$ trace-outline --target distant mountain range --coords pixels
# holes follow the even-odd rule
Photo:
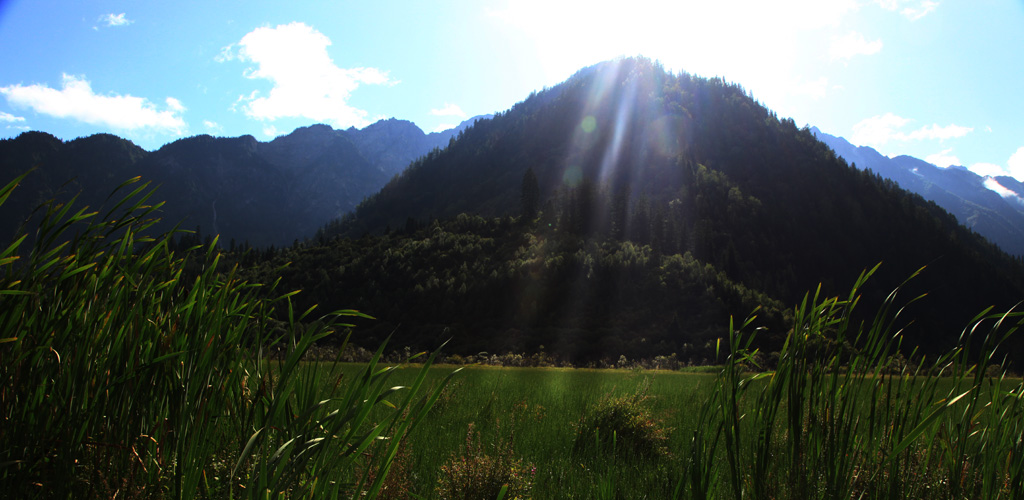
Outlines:
[[[312,236],[323,224],[352,210],[364,198],[374,193],[415,159],[445,145],[480,116],[474,118],[449,131],[426,134],[412,122],[394,119],[382,120],[362,129],[335,130],[327,125],[311,125],[264,143],[250,136],[223,138],[201,135],[176,141],[149,153],[126,140],[106,133],[64,142],[44,132],[26,132],[13,139],[0,140],[0,176],[4,182],[35,167],[6,205],[0,208],[0,237],[6,239],[35,207],[48,199],[65,200],[80,194],[79,203],[99,208],[119,183],[137,175],[159,187],[155,200],[169,200],[162,213],[164,230],[178,223],[185,229],[199,228],[204,235],[219,234],[225,246],[230,240],[255,246],[284,245]]]
[[[841,157],[858,168],[871,171],[887,179],[893,180],[901,187],[934,202],[954,215],[961,223],[996,244],[1012,255],[1024,256],[1024,184],[1009,176],[985,177],[976,174],[961,166],[942,168],[914,157],[903,155],[892,158],[882,155],[872,148],[855,146],[843,138],[823,133],[815,127],[810,130],[820,140],[829,146]]]

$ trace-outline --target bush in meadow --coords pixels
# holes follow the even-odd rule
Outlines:
[[[500,437],[500,429],[494,442],[489,447],[484,445],[480,434],[471,422],[468,429],[464,447],[458,455],[454,455],[442,468],[436,491],[441,500],[520,499],[529,499],[536,470],[533,464],[524,462],[516,456],[513,449],[511,435],[508,439]]]
[[[646,386],[642,386],[632,395],[603,398],[594,405],[577,426],[577,431],[573,450],[578,456],[610,455],[629,460],[657,460],[669,456],[667,444],[669,429],[665,428],[661,419],[657,418],[650,407]]]

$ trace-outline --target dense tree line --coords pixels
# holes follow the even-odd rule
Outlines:
[[[762,320],[779,334],[785,331],[783,304],[733,281],[710,264],[700,262],[689,253],[665,255],[649,245],[603,237],[596,231],[585,237],[567,216],[580,198],[568,194],[556,204],[548,203],[559,215],[540,214],[534,222],[512,217],[490,218],[462,214],[452,219],[429,222],[419,229],[358,238],[336,238],[322,244],[313,241],[257,258],[257,264],[249,269],[255,279],[266,280],[280,273],[285,288],[302,289],[300,308],[318,304],[324,310],[352,306],[379,319],[359,325],[357,343],[371,345],[392,334],[398,344],[430,348],[452,337],[448,350],[462,355],[489,352],[547,352],[564,360],[579,363],[628,357],[634,359],[675,353],[683,359],[711,361],[715,339],[724,334],[730,315],[745,316],[762,304]]]

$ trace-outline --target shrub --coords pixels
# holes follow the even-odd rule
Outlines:
[[[649,406],[648,385],[641,386],[633,395],[602,398],[584,417],[578,425],[573,452],[580,456],[612,455],[629,460],[657,460],[669,455],[666,442],[669,430],[664,427],[662,421],[654,415]]]
[[[444,500],[519,499],[528,499],[536,470],[533,464],[525,463],[514,455],[511,436],[504,440],[500,438],[500,431],[489,451],[483,444],[480,434],[471,422],[468,428],[464,450],[459,456],[454,456],[442,467],[437,492],[440,498]]]
[[[379,492],[376,497],[377,500],[404,500],[412,497],[410,493],[414,490],[413,472],[412,468],[414,463],[412,449],[409,439],[403,438],[398,446],[396,455],[390,463]],[[381,473],[380,462],[372,462],[369,468],[367,479],[373,482]]]

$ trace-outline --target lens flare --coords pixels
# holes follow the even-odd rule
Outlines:
[[[596,118],[592,115],[588,115],[581,120],[580,128],[585,132],[589,134],[593,132],[596,128]]]

